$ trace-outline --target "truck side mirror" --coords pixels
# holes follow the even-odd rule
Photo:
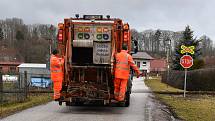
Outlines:
[[[138,51],[138,41],[136,40],[134,40],[134,52],[137,53]]]
[[[138,51],[138,41],[134,39],[132,39],[132,43],[131,46],[132,44],[131,50],[133,54],[137,53]]]

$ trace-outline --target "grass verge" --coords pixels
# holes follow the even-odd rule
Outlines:
[[[29,97],[26,101],[17,103],[10,103],[1,105],[0,110],[0,119],[7,116],[12,114],[18,111],[20,111],[34,106],[46,103],[52,100],[52,96],[51,98],[50,94],[40,94],[36,95],[33,95],[29,96]]]
[[[172,111],[174,112],[175,116],[176,116],[186,121],[215,121],[215,97],[211,95],[193,95],[189,94],[185,99],[183,96],[184,95],[177,95],[159,94],[155,94],[161,101],[162,102],[169,106]],[[182,90],[174,88],[170,86],[167,87],[167,85],[161,82],[160,79],[151,79],[146,81],[145,80],[146,85],[150,87],[152,91],[169,91],[174,92],[182,91]]]
[[[181,92],[184,91],[170,86],[164,83],[161,83],[161,78],[151,78],[153,79],[148,79],[145,81],[146,85],[150,87],[153,92]]]

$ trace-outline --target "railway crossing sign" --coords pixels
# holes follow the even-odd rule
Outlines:
[[[193,58],[189,55],[183,55],[180,59],[180,65],[184,68],[186,69],[191,67],[193,64]]]
[[[192,56],[195,52],[194,53],[195,46],[188,46],[188,47],[184,45],[181,45],[181,50],[182,48],[181,53],[181,54],[188,53],[192,54]]]
[[[180,59],[180,65],[185,69],[185,73],[184,88],[184,97],[186,97],[186,87],[187,73],[187,69],[191,67],[193,64],[193,58],[189,55],[187,54],[189,53],[193,55],[195,53],[194,48],[195,50],[195,46],[189,46],[181,45],[181,49],[180,53],[182,54],[186,54],[187,55],[183,55]]]

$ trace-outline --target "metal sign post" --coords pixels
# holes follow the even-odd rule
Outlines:
[[[189,55],[185,54],[187,55],[184,55],[181,57],[180,62],[181,66],[185,69],[185,74],[184,87],[184,98],[186,95],[186,88],[187,74],[187,69],[191,67],[193,64],[193,58]]]
[[[187,81],[186,83],[187,77],[187,69],[185,69],[185,74],[184,87],[184,96],[182,97],[186,97],[186,85]]]
[[[193,64],[193,58],[189,55],[188,54],[188,53],[193,54],[194,54],[194,51],[195,47],[193,46],[186,47],[185,45],[181,45],[181,50],[182,48],[181,53],[184,54],[184,53],[187,55],[184,55],[180,58],[180,62],[181,66],[185,69],[185,73],[184,86],[184,93],[183,97],[186,97],[186,92],[187,78],[187,69],[191,67]]]

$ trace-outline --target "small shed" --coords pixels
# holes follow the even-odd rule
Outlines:
[[[47,83],[49,85],[50,81],[51,83],[50,76],[50,72],[48,68],[47,70],[46,64],[30,63],[23,63],[18,66],[19,70],[19,72],[21,76],[20,78],[23,78],[20,80],[25,80],[23,79],[24,77],[24,73],[26,70],[27,74],[27,84],[32,86],[37,85],[35,86],[46,87]],[[22,85],[24,85],[24,82],[22,82]],[[38,81],[39,79],[40,81],[40,82]],[[46,81],[49,80],[48,82]]]
[[[144,72],[150,73],[150,60],[151,60],[155,59],[148,54],[149,53],[143,52],[137,52],[137,53],[132,55],[133,59],[134,59],[135,63],[143,73]]]

